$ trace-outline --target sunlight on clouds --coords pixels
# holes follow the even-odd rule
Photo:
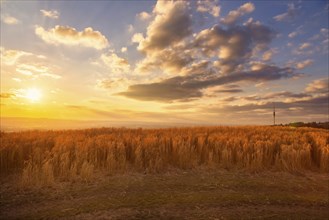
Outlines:
[[[118,55],[112,52],[113,53],[103,54],[101,55],[100,59],[107,67],[110,71],[110,75],[123,75],[124,73],[128,73],[130,70],[130,66],[127,60],[118,56]]]
[[[255,9],[255,7],[253,3],[249,2],[242,5],[237,9],[229,12],[227,16],[226,17],[221,19],[221,22],[224,24],[228,25],[232,25],[237,22],[238,19],[246,14],[248,14],[254,11]]]
[[[131,43],[138,43],[138,44],[144,40],[143,34],[141,33],[135,33],[132,37],[131,41],[133,42]]]
[[[209,0],[201,0],[197,1],[197,11],[202,13],[206,13],[206,12],[210,14],[215,17],[219,17],[220,13],[220,9],[221,9],[219,5],[216,4],[218,4],[218,0],[213,1]]]
[[[231,48],[227,46],[222,46],[221,48],[220,46],[219,54],[219,58],[223,59],[227,59],[231,57],[233,54],[233,52]]]
[[[2,47],[0,48],[1,54],[1,63],[3,63],[7,65],[12,65],[16,63],[18,59],[22,57],[23,56],[29,56],[33,54],[24,51],[14,50],[6,50],[6,49]]]
[[[224,121],[233,121],[234,114],[248,118],[250,113],[265,113],[275,99],[278,103],[278,108],[294,110],[302,109],[311,113],[327,113],[325,102],[328,95],[327,66],[323,64],[328,56],[328,28],[305,9],[310,2],[300,2],[291,4],[283,3],[280,7],[268,6],[257,1],[249,2],[237,2],[213,0],[183,1],[160,1],[153,2],[98,2],[93,5],[93,10],[77,1],[66,3],[45,5],[36,1],[34,10],[28,8],[24,11],[18,7],[16,13],[9,11],[1,16],[2,23],[16,24],[28,16],[23,25],[4,25],[1,32],[6,39],[1,42],[1,89],[2,109],[6,116],[42,116],[75,118],[120,119],[120,120],[141,119],[165,121],[169,118],[179,118],[175,111],[188,119],[207,122],[211,119],[220,118]],[[306,21],[297,16],[300,11],[311,18]],[[98,4],[103,4],[112,7],[102,8]],[[274,21],[294,21],[278,23]]]
[[[149,13],[148,13],[144,11],[140,13],[136,16],[139,18],[139,19],[145,21],[143,20],[147,20],[152,17],[151,16]]]
[[[105,48],[109,46],[109,43],[106,37],[99,31],[95,31],[90,27],[85,28],[83,31],[79,32],[74,28],[67,26],[62,26],[56,25],[55,28],[50,29],[46,31],[43,27],[37,26],[35,28],[35,34],[47,43],[56,45],[61,44],[72,46],[81,46],[93,48],[100,50]]]
[[[278,52],[277,51],[276,49],[271,49],[269,50],[268,50],[264,52],[262,57],[263,61],[269,61],[271,60],[273,55]]]
[[[313,60],[309,59],[302,61],[297,63],[296,66],[297,69],[303,69],[313,64],[314,62]]]
[[[329,83],[328,78],[323,78],[325,79],[321,79],[315,80],[307,85],[305,91],[309,92],[320,93],[328,93],[329,87]]]

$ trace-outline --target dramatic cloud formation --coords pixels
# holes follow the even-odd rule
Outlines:
[[[189,7],[186,2],[159,1],[154,9],[155,17],[147,29],[147,35],[145,40],[141,34],[135,34],[133,37],[133,42],[139,42],[138,49],[146,54],[146,58],[137,63],[135,70],[136,74],[147,73],[152,73],[160,71],[171,77],[152,83],[131,85],[127,91],[117,94],[140,100],[148,100],[168,102],[175,101],[186,101],[204,96],[203,90],[208,88],[235,82],[246,81],[259,82],[295,76],[293,69],[287,68],[282,68],[272,65],[261,64],[253,65],[250,71],[249,62],[254,50],[262,51],[266,50],[263,59],[268,61],[276,51],[275,49],[269,49],[268,46],[276,34],[273,30],[257,21],[250,19],[242,25],[234,25],[239,17],[254,10],[254,5],[251,3],[246,3],[230,14],[222,22],[230,26],[224,27],[217,25],[203,30],[198,33],[192,34]],[[240,89],[222,89],[222,93],[235,92],[240,92]],[[208,62],[210,58],[214,62]],[[203,7],[209,3],[204,3]]]
[[[241,6],[236,10],[230,11],[228,15],[224,18],[221,19],[221,22],[226,25],[232,25],[236,23],[240,17],[245,16],[243,15],[248,14],[254,11],[255,9],[255,7],[253,3],[249,2],[247,3],[246,3]]]
[[[208,13],[215,17],[219,17],[220,13],[220,7],[217,0],[214,1],[210,0],[202,0],[197,1],[197,11],[203,13]]]
[[[237,72],[233,74],[221,76],[217,76],[209,70],[207,74],[202,73],[170,78],[156,83],[146,84],[139,84],[130,86],[128,91],[119,93],[119,95],[141,100],[148,100],[169,102],[176,100],[185,101],[193,98],[197,98],[203,95],[201,90],[208,87],[222,85],[239,82],[241,81],[258,82],[274,80],[291,77],[295,75],[294,71],[289,68],[279,68],[275,66],[270,66],[268,65],[258,70],[246,72]]]
[[[192,31],[192,20],[190,15],[189,10],[188,2],[180,1],[158,1],[153,11],[155,17],[147,29],[147,37],[139,43],[138,49],[145,53],[149,53],[155,50],[160,50],[179,42],[184,38],[189,35]]]
[[[20,21],[16,18],[12,16],[8,15],[4,14],[6,15],[1,15],[1,19],[3,23],[10,25],[15,25],[20,23]]]
[[[35,34],[41,38],[41,39],[50,44],[58,45],[59,44],[63,44],[71,46],[75,46],[79,45],[81,46],[94,48],[100,50],[106,48],[109,44],[107,38],[98,31],[94,31],[91,27],[85,28],[83,31],[79,32],[74,28],[67,26],[62,26],[56,25],[55,28],[49,29],[51,30],[46,30],[42,27],[36,26],[35,30]]]
[[[175,49],[170,48],[155,52],[150,55],[145,59],[138,63],[137,63],[135,71],[140,74],[147,74],[161,70],[165,73],[169,74],[180,75],[184,73],[180,71],[189,64],[192,60],[191,55],[187,53],[182,49],[178,47],[174,48]]]
[[[298,14],[298,10],[293,3],[292,4],[288,4],[288,8],[287,12],[286,12],[282,14],[276,15],[278,16],[272,17],[277,21],[290,21],[294,19],[297,15]]]
[[[215,65],[221,73],[225,74],[233,72],[248,60],[251,56],[252,49],[257,48],[261,49],[263,48],[267,48],[267,46],[275,36],[275,32],[274,31],[258,22],[251,21],[242,26],[236,26],[229,28],[223,28],[217,25],[209,29],[206,29],[197,34],[195,38],[194,47],[200,48],[203,54],[208,57],[218,56],[218,61],[215,62]]]
[[[241,123],[272,123],[272,109],[275,102],[278,109],[278,121],[283,123],[298,120],[327,120],[328,86],[328,28],[326,3],[309,1],[296,1],[290,4],[286,3],[264,4],[260,1],[245,2],[212,0],[181,1],[171,0],[159,0],[150,2],[99,2],[93,5],[92,10],[78,1],[60,2],[48,5],[38,1],[19,4],[9,1],[2,4],[1,19],[1,82],[1,103],[5,117],[58,117],[73,118],[104,120],[120,118],[130,124],[135,120],[151,119],[160,123],[167,122],[171,117],[173,121],[182,116],[189,122],[197,124],[220,123],[226,124]],[[23,97],[29,87],[41,90],[44,98],[37,103],[31,103]],[[21,22],[25,25],[11,25]]]
[[[41,12],[43,16],[48,17],[54,19],[58,19],[59,17],[59,12],[55,10],[40,10],[40,12]]]

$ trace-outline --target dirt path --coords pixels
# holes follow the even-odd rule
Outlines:
[[[56,184],[55,186],[46,188],[18,190],[10,181],[1,183],[0,219],[56,219],[60,218],[67,219],[326,219],[329,215],[328,208],[328,175],[310,173],[303,175],[295,175],[287,173],[270,173],[252,174],[240,172],[220,171],[215,172],[197,171],[184,172],[180,171],[156,175],[130,174],[111,176],[100,176],[89,182],[67,183]]]

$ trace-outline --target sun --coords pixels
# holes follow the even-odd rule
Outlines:
[[[26,94],[25,97],[31,101],[34,102],[40,101],[42,95],[40,90],[35,88],[31,88],[26,90]]]

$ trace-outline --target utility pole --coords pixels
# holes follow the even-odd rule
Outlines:
[[[276,122],[275,121],[276,112],[275,114],[275,103],[273,103],[273,124],[275,127]]]

